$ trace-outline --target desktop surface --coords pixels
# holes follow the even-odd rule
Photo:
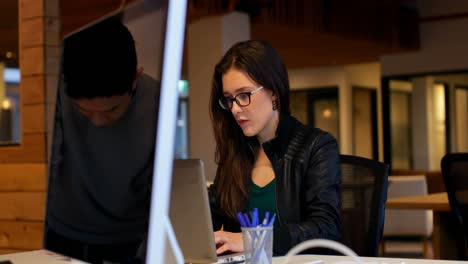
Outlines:
[[[468,263],[467,261],[458,261],[440,260],[418,259],[387,258],[365,257],[360,258],[362,264],[447,264],[464,263]],[[300,255],[292,257],[292,261],[287,264],[355,264],[350,257],[342,256],[316,255]],[[285,259],[284,257],[273,258],[273,264],[283,264]]]
[[[30,263],[39,264],[62,264],[67,263],[82,264],[86,263],[69,257],[49,251],[44,249],[45,250],[39,250],[17,253],[4,255],[0,255],[0,264],[3,261],[9,261],[13,264],[32,264]]]
[[[83,262],[76,260],[45,250],[38,250],[33,251],[4,255],[0,255],[0,262],[8,260],[15,264],[28,264],[32,263],[39,264],[59,264],[70,263],[83,264]],[[417,259],[386,258],[361,257],[362,264],[415,264],[445,264],[468,263],[468,261],[457,261],[439,260]],[[298,256],[294,256],[289,264],[320,264],[319,260],[324,264],[351,264],[353,263],[350,257],[340,256],[310,255],[300,255]],[[273,259],[273,264],[283,264],[285,257],[277,257]]]

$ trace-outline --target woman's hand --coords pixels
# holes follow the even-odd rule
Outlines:
[[[215,242],[217,246],[219,246],[216,251],[218,255],[223,253],[227,251],[238,252],[243,252],[244,250],[243,241],[243,237],[242,233],[236,233],[221,231],[216,231],[214,234],[215,238]]]

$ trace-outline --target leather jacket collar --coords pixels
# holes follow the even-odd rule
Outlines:
[[[265,152],[270,158],[274,158],[275,160],[279,159],[284,156],[288,148],[289,143],[291,139],[295,130],[297,123],[293,117],[288,113],[281,113],[278,126],[276,132],[276,137],[270,140],[263,143],[262,146]],[[274,163],[273,159],[271,162]]]

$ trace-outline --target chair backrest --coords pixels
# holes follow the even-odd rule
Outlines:
[[[361,157],[346,155],[340,155],[341,164],[342,180],[341,192],[342,194],[342,207],[341,211],[343,227],[343,237],[342,242],[356,252],[359,256],[378,256],[379,244],[383,231],[385,211],[385,205],[387,197],[388,179],[389,166],[387,164]]]
[[[443,157],[441,164],[442,173],[450,204],[452,211],[455,215],[456,219],[463,231],[464,237],[464,241],[459,249],[461,258],[468,259],[468,185],[468,153],[450,153]]]

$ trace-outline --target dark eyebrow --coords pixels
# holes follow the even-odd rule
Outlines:
[[[244,93],[246,89],[253,88],[248,86],[244,86],[242,87],[241,87],[235,90],[234,93],[236,95],[242,93]],[[231,95],[228,93],[223,93],[223,95]]]

